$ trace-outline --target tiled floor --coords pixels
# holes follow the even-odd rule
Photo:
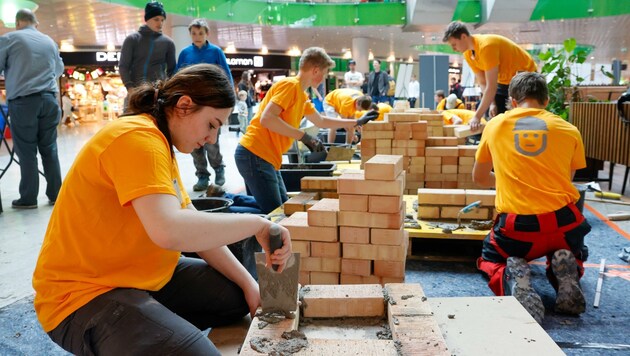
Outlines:
[[[31,285],[31,277],[49,218],[53,207],[48,205],[44,193],[45,181],[40,179],[40,196],[38,209],[30,210],[15,210],[11,208],[11,201],[18,198],[19,168],[14,162],[0,181],[0,189],[4,213],[0,215],[0,308],[5,306],[33,293]],[[58,143],[62,174],[68,171],[77,153],[84,144],[105,122],[85,123],[77,127],[63,127],[59,129]],[[243,181],[235,167],[233,154],[238,142],[235,132],[229,132],[224,126],[220,141],[226,167],[226,181],[225,188],[230,192],[244,192]],[[200,194],[191,190],[196,181],[191,155],[176,153],[182,178],[192,197]],[[630,210],[630,205],[620,205],[589,201],[586,202],[605,215],[613,212]],[[621,182],[623,178],[624,166],[616,166],[612,192],[621,191]],[[4,168],[10,159],[4,145],[0,150],[0,167]],[[630,233],[630,221],[618,223],[623,230]],[[626,198],[630,197],[630,189],[626,190]],[[602,177],[608,173],[601,172]],[[607,184],[603,184],[603,188],[607,188]]]

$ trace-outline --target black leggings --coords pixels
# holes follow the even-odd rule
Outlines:
[[[233,323],[244,317],[249,311],[248,305],[240,288],[200,259],[181,257],[171,279],[161,290],[154,292],[134,289],[118,288],[98,296],[63,320],[55,329],[48,333],[52,340],[66,350],[77,355],[221,355],[202,330],[209,328]]]

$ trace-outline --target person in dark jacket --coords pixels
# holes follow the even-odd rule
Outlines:
[[[175,44],[170,38],[162,33],[162,28],[166,18],[166,14],[161,4],[156,2],[148,2],[145,7],[145,25],[141,26],[138,31],[126,37],[122,45],[119,69],[122,81],[128,91],[140,85],[144,82],[152,82],[165,79],[174,73],[176,64],[175,53]]]
[[[370,95],[372,98],[374,103],[384,102],[385,103],[389,103],[387,95],[389,88],[389,77],[387,73],[381,71],[380,64],[380,60],[374,59],[373,63],[374,71],[370,72],[368,79],[368,90],[367,95]]]

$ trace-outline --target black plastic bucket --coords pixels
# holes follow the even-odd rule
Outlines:
[[[192,203],[195,208],[200,211],[207,212],[228,212],[229,207],[233,205],[233,200],[225,198],[219,197],[202,197],[200,198],[192,199]]]

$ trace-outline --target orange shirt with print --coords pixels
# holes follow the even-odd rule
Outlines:
[[[327,94],[323,102],[335,108],[335,111],[343,118],[354,118],[357,111],[356,106],[356,99],[364,95],[362,92],[354,89],[336,89]]]
[[[134,199],[151,194],[167,194],[177,196],[183,210],[191,201],[182,184],[176,160],[172,156],[169,144],[151,116],[142,115],[122,118],[106,125],[82,148],[65,178],[48,225],[33,277],[33,286],[36,292],[34,304],[38,318],[47,333],[52,330],[69,315],[98,296],[115,288],[133,288],[155,291],[160,289],[171,279],[181,252],[163,249],[155,244],[148,236],[131,203]]]
[[[534,72],[537,70],[535,62],[532,58],[525,50],[509,39],[505,37],[497,35],[471,35],[474,45],[474,56],[472,50],[468,50],[464,52],[465,59],[471,68],[475,73],[484,72],[494,67],[498,66],[498,83],[508,85],[513,77],[520,71]]]
[[[241,145],[254,154],[274,166],[276,170],[280,169],[282,161],[282,156],[291,146],[293,142],[293,138],[276,133],[262,126],[260,122],[261,116],[267,106],[271,102],[281,107],[280,118],[294,128],[298,128],[303,117],[316,112],[314,107],[304,90],[301,86],[297,77],[290,77],[281,80],[272,86],[261,103],[258,111],[251,121],[246,132],[240,140]]]
[[[555,115],[543,109],[515,108],[488,121],[476,153],[476,161],[482,163],[492,162],[496,179],[496,198],[495,205],[498,212],[530,215],[552,212],[578,200],[580,195],[572,183],[571,171],[586,167],[584,148],[581,136],[577,128]]]

